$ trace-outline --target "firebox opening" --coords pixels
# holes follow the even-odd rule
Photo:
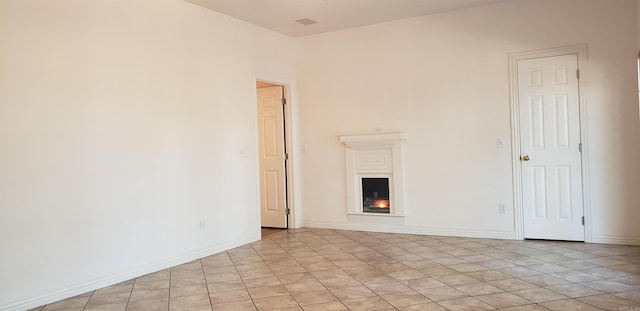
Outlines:
[[[363,212],[368,213],[390,213],[389,186],[389,178],[362,178],[362,192]]]

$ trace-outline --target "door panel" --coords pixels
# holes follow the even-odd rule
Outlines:
[[[279,153],[277,149],[279,147],[278,144],[277,137],[278,133],[277,118],[273,116],[264,116],[262,119],[262,138],[264,142],[263,147],[263,153],[264,157],[268,158],[272,158],[277,157]]]
[[[544,143],[545,145],[544,136],[544,120],[543,105],[543,101],[541,96],[534,96],[529,98],[529,107],[531,122],[530,124],[531,128],[531,144],[530,149],[544,149]]]
[[[556,178],[557,176],[556,187],[557,187],[556,192],[558,193],[557,202],[558,210],[559,214],[558,217],[562,219],[568,220],[572,220],[571,195],[571,170],[570,166],[558,166],[556,169]]]
[[[281,86],[257,88],[258,110],[260,185],[261,223],[262,227],[287,228],[286,201],[286,187],[284,153],[285,153],[284,136],[284,127],[283,108],[281,102],[283,95]]]
[[[264,173],[263,179],[265,186],[265,192],[263,198],[265,202],[265,208],[264,208],[266,212],[277,212],[279,209],[279,203],[280,199],[279,186],[279,173],[276,169],[276,171],[265,170]]]
[[[566,95],[553,95],[554,103],[555,113],[554,117],[556,134],[555,137],[555,145],[556,149],[569,149],[569,123],[568,98]]]
[[[531,168],[533,181],[533,190],[532,188],[533,196],[533,205],[535,213],[534,212],[534,217],[540,219],[547,219],[547,211],[546,188],[546,174],[545,167],[535,167],[535,166]]]
[[[578,77],[574,74],[577,70],[577,54],[524,60],[518,61],[518,86],[520,111],[521,179],[524,217],[524,237],[529,238],[584,241],[582,193],[581,158],[579,149],[580,135]]]

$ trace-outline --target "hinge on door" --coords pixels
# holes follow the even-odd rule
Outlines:
[[[582,152],[583,150],[583,148],[582,143],[579,143],[579,152]]]
[[[582,216],[582,224],[584,227],[585,223],[585,218],[586,217]]]
[[[281,99],[281,103],[283,106],[286,105],[286,100],[287,99],[283,98]]]
[[[285,208],[285,215],[290,215],[290,209],[289,208]]]
[[[579,79],[580,79],[580,72],[578,68],[576,71],[576,78]]]
[[[289,157],[287,153],[284,153],[283,156],[283,160],[285,160],[285,161],[289,159]]]

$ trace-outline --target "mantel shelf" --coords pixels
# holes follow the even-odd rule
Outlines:
[[[345,135],[339,135],[339,141],[343,143],[348,147],[355,150],[380,149],[391,149],[398,143],[404,140],[404,132],[379,132],[374,133],[365,133]]]

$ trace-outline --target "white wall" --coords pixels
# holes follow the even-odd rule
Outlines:
[[[0,6],[0,259],[0,309],[7,310],[33,307],[259,239],[260,235],[257,168],[257,141],[254,74],[259,73],[291,80],[295,78],[294,60],[295,46],[292,39],[179,0],[129,1],[94,0],[1,0]],[[206,221],[206,230],[200,230],[200,221]]]
[[[587,99],[589,172],[592,236],[595,242],[640,243],[640,191],[640,166],[635,155],[640,153],[640,133],[635,76],[635,64],[637,48],[635,1],[579,0],[564,1],[546,0],[521,0],[306,37],[297,39],[301,137],[301,145],[306,146],[307,154],[302,158],[304,225],[334,228],[355,228],[346,219],[343,146],[336,139],[340,133],[371,132],[376,128],[406,131],[405,156],[406,227],[387,228],[391,231],[473,236],[514,237],[512,172],[508,62],[508,53],[588,43]],[[499,202],[506,203],[511,212],[505,216],[498,213]],[[495,148],[498,137],[505,140],[505,149]]]

